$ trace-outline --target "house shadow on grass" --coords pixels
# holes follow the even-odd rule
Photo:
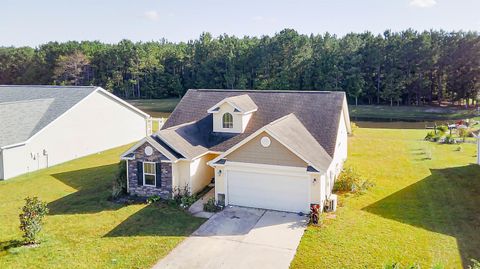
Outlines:
[[[140,236],[188,236],[202,224],[206,220],[191,216],[191,215],[175,206],[170,206],[164,203],[160,203],[151,204],[145,207],[125,220],[104,236],[105,237],[117,237]]]
[[[462,259],[463,267],[467,268],[471,263],[471,259],[480,259],[480,168],[477,164],[468,166],[439,169],[431,169],[431,175],[422,180],[403,189],[375,203],[362,209],[366,211],[380,216],[434,232],[452,236],[456,238]]]
[[[95,213],[107,210],[116,210],[123,206],[109,201],[108,200],[111,194],[112,182],[117,170],[117,164],[111,164],[113,165],[108,165],[67,172],[55,174],[52,175],[53,177],[67,185],[77,190],[77,191],[60,198],[48,204],[50,215],[77,214],[84,214]]]

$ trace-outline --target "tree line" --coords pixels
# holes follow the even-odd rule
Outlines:
[[[476,100],[480,89],[480,37],[478,32],[415,31],[411,29],[399,32],[386,31],[382,34],[375,35],[369,32],[361,33],[351,33],[341,37],[327,33],[319,35],[303,35],[291,29],[286,29],[272,36],[238,38],[234,36],[224,35],[216,37],[204,32],[198,39],[187,42],[174,43],[164,40],[148,42],[135,42],[123,40],[116,44],[107,44],[95,41],[52,42],[35,47],[0,47],[0,84],[98,85],[121,97],[129,99],[179,97],[189,88],[312,90],[345,91],[351,103],[402,105],[419,105],[445,102],[471,104],[470,100]]]

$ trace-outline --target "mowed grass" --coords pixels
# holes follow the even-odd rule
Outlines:
[[[112,179],[116,173],[119,156],[128,147],[121,147],[9,180],[0,182],[0,268],[149,268],[159,259],[163,257],[199,226],[205,220],[193,217],[181,210],[164,205],[132,205],[126,206],[107,201],[110,194]],[[47,202],[51,213],[46,217],[44,228],[40,235],[40,245],[35,248],[17,247],[17,240],[21,240],[18,216],[26,196],[37,196],[42,200]]]
[[[440,107],[418,106],[394,106],[372,105],[361,105],[357,106],[351,105],[349,107],[351,117],[355,117],[377,119],[386,119],[409,120],[434,120],[445,121],[459,119],[465,119],[474,117],[479,115],[478,114],[475,109],[464,109]]]
[[[156,99],[134,100],[127,100],[127,102],[154,117],[162,118],[167,118],[175,108],[180,100],[179,98],[168,98],[166,99]]]
[[[349,158],[347,162],[365,177],[375,182],[376,186],[363,195],[340,196],[340,204],[335,219],[327,219],[323,227],[308,226],[290,268],[383,268],[383,265],[396,261],[406,266],[415,263],[425,268],[440,264],[447,268],[467,268],[471,258],[480,259],[480,167],[474,164],[476,152],[474,144],[463,144],[458,152],[458,145],[440,145],[422,141],[426,131],[420,130],[364,129],[355,129],[354,137],[349,138]],[[429,151],[432,156],[431,160],[427,159]]]

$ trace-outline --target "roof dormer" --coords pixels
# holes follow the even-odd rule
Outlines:
[[[226,98],[219,102],[215,105],[208,109],[208,113],[213,114],[213,132],[236,133],[243,133],[246,128],[249,121],[254,112],[258,109],[257,105],[253,101],[247,94],[236,96]]]

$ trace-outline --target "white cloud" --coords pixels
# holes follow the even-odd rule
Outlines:
[[[432,7],[437,4],[437,1],[435,0],[411,0],[409,4],[412,6],[416,7],[425,8]]]
[[[154,10],[149,10],[151,11],[147,11],[144,13],[144,17],[147,19],[151,21],[158,21],[160,17],[159,13],[158,12]]]

